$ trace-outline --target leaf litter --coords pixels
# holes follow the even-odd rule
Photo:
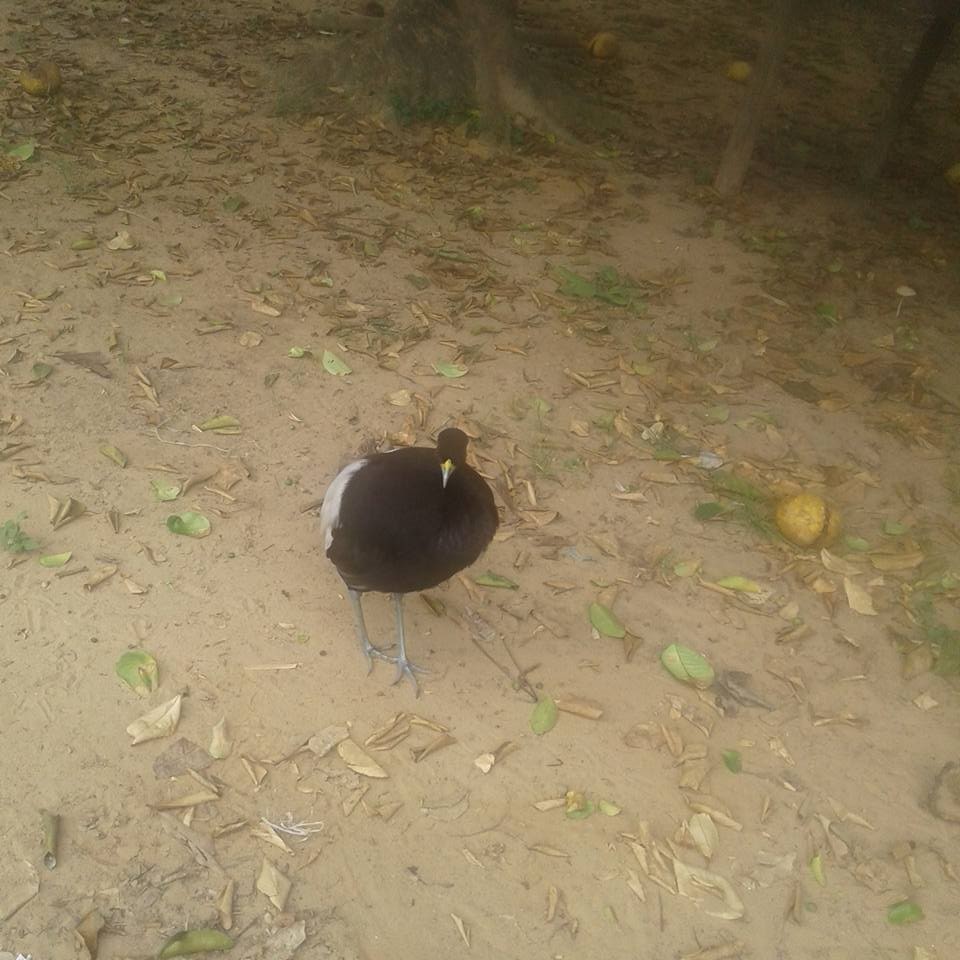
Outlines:
[[[686,387],[684,381],[689,372],[684,370],[683,347],[677,348],[676,343],[664,343],[654,348],[652,361],[645,355],[640,359],[629,364],[629,371],[621,371],[618,364],[605,369],[603,363],[571,363],[571,372],[576,376],[567,376],[567,385],[597,392],[620,390],[627,395],[621,375],[627,378],[626,383],[632,388],[636,388],[636,382],[639,377],[656,378],[658,364],[662,364],[663,356],[669,356],[672,367],[670,389],[675,391],[675,396],[671,396],[664,383],[659,381],[656,385],[658,407],[663,400],[664,405],[668,405],[675,399],[683,399]],[[659,296],[659,289],[669,290],[669,283],[659,288],[655,285],[635,284],[625,280],[617,268],[613,268],[611,273],[594,272],[594,267],[590,266],[584,268],[578,267],[582,275],[572,273],[564,278],[572,286],[567,290],[561,289],[561,297],[582,301],[576,304],[576,308],[587,307],[592,310],[600,306],[613,306],[621,309],[628,304],[631,298],[638,295],[648,296],[652,299]],[[639,443],[641,437],[643,443],[658,440],[654,435],[642,436],[648,419],[641,416],[638,410],[629,411],[623,404],[617,403],[617,413],[611,415],[611,436],[615,436],[610,446],[598,457],[595,451],[591,451],[589,457],[590,468],[599,474],[613,460],[620,459],[620,463],[630,463],[629,458],[637,455],[638,447],[632,447],[628,457],[622,457],[621,452],[628,442]],[[708,699],[716,692],[716,684],[698,705],[694,697],[697,688],[691,686],[685,693],[695,705],[685,704],[683,708],[671,706],[671,720],[684,730],[684,736],[680,738],[679,744],[675,743],[676,752],[670,750],[670,755],[675,756],[679,764],[697,763],[704,759],[697,754],[700,745],[686,742],[694,728],[707,736],[711,733],[710,724],[722,722],[722,713],[719,721],[709,714],[710,719],[704,722],[703,717],[709,707]],[[637,483],[635,477],[625,478],[622,488],[610,487],[619,491],[614,497],[616,508],[627,507],[638,512],[647,511],[650,518],[657,520],[658,514],[654,507],[660,507],[660,501],[641,483]],[[572,323],[572,335],[583,338],[583,342],[589,344],[591,350],[595,350],[601,344],[610,344],[614,323],[606,317],[601,317],[591,314],[587,320],[577,316]],[[628,580],[636,576],[638,588],[645,588],[648,568],[646,562],[637,563],[635,567],[631,569],[632,560],[622,544],[614,543],[611,538],[608,546],[613,545],[613,550],[600,548],[603,558],[623,563],[623,568],[617,569],[616,574]],[[689,352],[697,358],[696,362],[705,364],[712,361],[722,348],[718,343],[718,338],[692,329],[685,334],[688,344]],[[513,467],[514,471],[520,478],[516,488],[520,492],[519,496],[527,500],[526,507],[535,506],[545,503],[549,505],[552,494],[549,484],[542,483],[538,475],[533,481],[523,479],[522,472]],[[718,403],[701,404],[701,408],[709,414],[702,418],[713,428],[727,427],[738,415],[734,401],[730,400],[729,416],[720,413]],[[492,297],[489,285],[491,281],[476,274],[471,274],[471,282],[480,278],[488,287],[478,286],[481,295],[471,301],[473,293],[464,288],[465,305],[468,309],[463,312],[467,317],[472,304],[475,317],[484,310],[480,303],[492,303],[492,299],[484,302],[483,297]],[[525,538],[535,536],[549,524],[540,522],[533,516],[533,511],[526,509],[524,514],[516,514],[524,517],[525,527],[518,524],[516,529],[508,530],[510,534],[518,538]],[[279,300],[272,300],[270,295],[264,296],[262,291],[258,291],[256,295],[257,299],[250,301],[250,305],[264,316],[277,317],[281,313]],[[682,463],[673,456],[681,451],[682,445],[674,436],[655,451],[656,456],[665,457],[664,461],[673,465]],[[444,256],[437,256],[433,259],[446,261],[445,266],[463,264],[464,260],[473,260],[472,249],[469,255],[461,253],[451,244],[443,248]],[[356,250],[364,257],[378,256],[384,245],[385,239],[378,234],[376,240],[367,237]],[[484,220],[488,229],[491,221],[491,205],[478,202],[474,205],[479,214],[471,214],[469,218],[474,227],[484,226]],[[578,429],[572,432],[572,436],[584,439],[597,435],[600,430],[591,419],[584,417],[577,421]],[[709,951],[714,949],[716,958],[729,955],[722,950],[731,950],[737,946],[736,941],[728,944],[721,944],[713,948],[704,947],[696,954],[688,955],[698,957],[698,960],[716,960]],[[532,285],[528,295],[531,301],[538,309],[546,311],[551,304],[549,296]],[[548,397],[554,409],[554,416],[566,414],[569,397],[554,396],[545,390],[544,395]],[[737,381],[738,375],[735,370],[732,377],[717,377],[708,372],[711,367],[704,367],[695,371],[697,376],[709,380],[717,387],[726,386],[719,382],[724,379]],[[159,407],[160,399],[156,389],[150,381],[141,381],[140,388],[147,401]],[[657,841],[657,845],[650,842],[648,856],[652,861],[661,860],[661,865],[668,865],[671,861]],[[356,177],[346,177],[342,188],[348,196],[364,189],[361,179]],[[679,470],[676,472],[659,474],[657,483],[676,485],[679,479],[689,476]],[[733,506],[733,498],[725,497],[721,507],[728,517],[734,512],[745,517],[749,511]],[[562,910],[562,897],[552,883],[549,889],[555,892],[552,897],[553,908],[547,912],[555,918]],[[879,595],[876,598],[885,600],[892,592],[888,584],[879,584],[869,585],[870,593]],[[699,567],[692,569],[688,566],[681,566],[678,570],[675,566],[674,573],[679,579],[691,578],[699,572]],[[321,223],[320,215],[315,208],[300,217],[302,221],[308,223],[315,229],[317,224]],[[202,336],[230,328],[230,323],[208,323],[201,331]],[[631,622],[638,622],[633,618],[636,608],[626,595],[623,600],[624,618]],[[435,315],[446,307],[432,307],[424,305],[423,311],[428,323],[437,322]],[[827,573],[842,573],[852,578],[859,575],[853,571],[849,558],[839,557],[840,563],[850,563],[850,567],[843,570],[831,570],[827,567]],[[640,885],[642,872],[631,867],[627,873],[628,881],[635,880],[635,884],[629,884],[632,888]],[[757,349],[773,349],[773,345],[768,344],[768,339],[764,334],[763,338],[758,335],[753,346]],[[167,381],[156,375],[158,385],[163,386],[165,402],[169,402],[171,391]],[[583,589],[582,584],[569,573],[565,572],[573,586],[566,588],[572,593]],[[729,608],[723,608],[725,613],[734,616],[737,610],[730,601],[729,597],[719,594],[722,603],[729,604]],[[720,581],[720,586],[735,593],[755,593],[756,591],[738,589],[737,584],[725,584]],[[41,389],[47,390],[61,387],[59,374]],[[706,895],[699,891],[703,901],[708,904],[715,895],[719,900],[721,893],[711,890]],[[779,753],[772,739],[770,749],[785,762],[789,755],[784,746],[784,754]],[[690,452],[685,452],[680,455],[691,458],[685,466],[693,465],[693,458],[698,456],[695,446]],[[555,523],[558,519],[557,512],[546,510],[541,518],[550,517],[549,523]],[[397,431],[409,435],[415,434],[416,426],[404,425]],[[886,561],[878,556],[880,563],[898,563],[913,564],[914,558],[908,556],[906,560],[900,561],[896,560]],[[582,612],[588,598],[577,596],[580,612],[580,621],[582,625]],[[619,720],[618,703],[610,702],[611,715]],[[138,265],[132,277],[146,276],[143,265]],[[697,646],[701,638],[677,637],[678,640],[683,640]],[[243,204],[230,204],[224,208],[236,214]],[[240,189],[239,185],[230,185],[231,197],[236,198],[241,195],[235,191]],[[832,322],[838,322],[843,313],[837,310],[832,310]],[[748,385],[747,377],[743,376],[736,385],[739,390]],[[802,378],[798,375],[791,375],[785,383],[799,383]],[[471,381],[480,376],[480,370],[474,372],[473,368],[475,361],[471,360]],[[551,850],[553,855],[564,853],[546,844],[541,851]],[[595,665],[590,667],[590,662],[585,662],[581,667],[585,672],[597,669]],[[812,389],[807,393],[816,401],[821,393]],[[539,417],[542,421],[549,418],[549,411],[539,411]],[[488,624],[497,623],[497,619],[486,611]],[[694,813],[686,823],[691,825],[696,817],[710,815]],[[744,567],[743,580],[752,580],[748,568]],[[837,607],[826,607],[830,616],[837,615]],[[562,700],[558,695],[556,702],[558,710],[563,711]],[[322,739],[317,742],[318,750],[316,756],[326,743]],[[504,445],[515,442],[514,437],[503,438]],[[469,938],[461,930],[461,937],[469,947]],[[517,510],[519,503],[511,503],[507,510]],[[785,637],[783,642],[792,644],[796,637]],[[879,603],[881,614],[888,609],[885,603]],[[594,237],[590,237],[589,243],[606,242]],[[825,591],[818,596],[829,600],[830,593]],[[534,345],[530,344],[524,348],[528,356]],[[569,517],[561,517],[560,524],[569,523]],[[402,356],[402,347],[394,351],[397,357]],[[494,637],[480,642],[492,643],[498,638]],[[844,628],[852,634],[854,630],[848,624]],[[731,691],[734,687],[728,687],[725,692],[732,697]],[[723,569],[742,569],[738,566],[728,566]],[[556,548],[551,545],[544,545],[543,550]],[[682,282],[682,274],[678,272],[677,282]],[[716,531],[715,526],[708,531],[712,536]],[[839,711],[831,714],[838,717],[844,715]],[[133,247],[137,241],[128,236]],[[785,308],[786,300],[777,300]],[[914,304],[910,303],[906,311],[910,312]],[[874,565],[874,568],[883,572],[883,567]],[[152,280],[159,279],[150,271]],[[785,573],[789,575],[794,571],[788,568]],[[522,715],[517,725],[522,728]],[[439,739],[443,736],[443,732],[436,732]],[[849,603],[851,610],[855,610],[854,603]],[[743,526],[747,529],[752,529],[749,523]],[[746,429],[746,427],[737,425],[736,429]],[[515,453],[517,459],[525,454]],[[671,701],[664,701],[665,709]],[[724,807],[717,801],[717,809]],[[459,913],[450,915],[459,919]],[[435,281],[436,274],[431,272],[431,276]],[[817,682],[814,678],[813,685],[815,690]],[[803,759],[798,756],[798,762],[803,763]],[[785,742],[792,743],[785,735]],[[753,585],[761,582],[753,579]],[[569,535],[569,530],[564,530],[565,535]],[[522,352],[512,356],[523,356]],[[649,388],[650,384],[644,384],[644,388]],[[701,801],[709,808],[707,801]],[[550,676],[551,687],[554,679]],[[840,610],[840,615],[848,611]],[[441,388],[450,385],[440,384]],[[838,593],[842,600],[843,592]],[[703,482],[702,478],[694,482]],[[558,575],[557,583],[562,579]],[[569,318],[564,316],[564,323]],[[486,317],[483,322],[490,322]],[[633,896],[638,896],[635,889]],[[774,302],[772,297],[768,304]],[[640,393],[633,396],[644,396]],[[757,574],[754,568],[751,573]],[[656,356],[659,349],[660,357]],[[714,598],[708,597],[707,602]],[[672,443],[673,449],[668,449]],[[507,570],[506,564],[502,569]],[[646,506],[652,502],[653,506]],[[526,576],[523,583],[527,583]],[[547,668],[551,667],[548,661]],[[662,878],[664,883],[669,882]],[[781,747],[784,741],[780,741]],[[565,727],[563,733],[567,732]]]

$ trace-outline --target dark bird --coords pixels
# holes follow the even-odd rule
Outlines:
[[[406,657],[402,596],[434,587],[475,562],[489,544],[497,528],[499,519],[491,490],[481,476],[466,463],[467,435],[459,429],[449,428],[439,432],[436,448],[417,447],[403,448],[351,462],[336,475],[325,494],[320,515],[325,551],[346,585],[354,613],[356,631],[371,668],[374,657],[397,665],[396,683],[406,674],[419,695],[416,673],[424,671]],[[395,657],[372,645],[367,634],[361,603],[362,594],[371,591],[392,594],[395,608],[398,653]]]

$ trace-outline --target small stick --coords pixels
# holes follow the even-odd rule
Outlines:
[[[57,864],[56,850],[57,846],[59,822],[59,816],[46,810],[41,810],[43,864],[46,868],[51,870],[55,868]]]

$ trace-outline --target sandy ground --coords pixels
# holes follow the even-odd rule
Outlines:
[[[956,934],[960,785],[934,778],[957,755],[958,683],[942,669],[956,647],[960,481],[957,204],[940,177],[957,145],[955,69],[940,71],[880,190],[864,198],[845,182],[904,48],[849,9],[834,30],[806,29],[792,57],[782,103],[741,200],[721,206],[704,185],[742,89],[722,76],[728,60],[751,53],[750,29],[729,4],[655,4],[642,15],[594,5],[589,26],[614,26],[624,39],[618,63],[578,65],[582,85],[630,118],[635,141],[600,140],[574,152],[532,144],[500,157],[454,128],[401,128],[328,109],[299,120],[275,116],[271,74],[279,60],[326,48],[303,11],[286,5],[87,2],[0,10],[0,141],[37,144],[31,159],[4,167],[0,196],[0,521],[17,521],[35,549],[0,554],[0,950],[51,960],[88,955],[73,930],[99,930],[100,958],[151,957],[178,930],[229,928],[231,957],[316,958],[950,958]],[[341,587],[320,549],[315,506],[339,464],[371,445],[425,442],[445,423],[463,425],[501,506],[502,531],[477,567],[407,607],[413,657],[430,669],[419,700],[381,664],[367,677]],[[734,509],[722,519],[697,520],[698,503],[734,505],[714,467],[770,495],[811,489],[841,512],[843,532],[826,553],[789,546]],[[670,677],[658,658],[671,642],[698,650],[728,682],[700,692]],[[61,100],[28,100],[15,81],[20,65],[42,56],[58,60],[66,82]],[[120,655],[136,648],[156,658],[160,688],[140,699],[114,672]],[[182,694],[176,732],[133,747],[126,726]],[[620,303],[569,293],[558,270],[591,280],[610,270]],[[593,601],[612,609],[629,634],[623,641],[598,635],[586,614]],[[56,869],[42,865],[41,808],[60,815]],[[561,700],[557,726],[540,736],[530,726],[535,696]],[[169,532],[168,515],[201,512],[212,530],[199,540]],[[388,601],[371,596],[367,622],[385,644],[393,627]],[[919,923],[889,923],[889,907],[907,899],[924,911]],[[209,756],[212,728],[224,717],[229,748]],[[197,429],[216,416],[236,418],[231,433]],[[476,585],[486,571],[510,579],[516,590]],[[346,376],[324,369],[324,350],[350,366]],[[455,379],[436,372],[448,362],[468,371]],[[864,36],[863,47],[822,38]],[[37,560],[70,552],[63,567]]]

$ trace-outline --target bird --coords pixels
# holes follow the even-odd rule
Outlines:
[[[466,461],[468,437],[462,430],[451,427],[439,431],[435,447],[405,447],[355,460],[341,469],[330,483],[320,509],[320,524],[325,553],[345,584],[352,607],[356,632],[370,672],[375,658],[397,665],[395,684],[407,676],[419,697],[418,673],[427,672],[407,658],[403,613],[403,595],[433,588],[474,563],[489,545],[498,527],[499,517],[490,486]],[[396,623],[397,656],[390,655],[370,642],[363,617],[362,594],[369,592],[392,594]]]

